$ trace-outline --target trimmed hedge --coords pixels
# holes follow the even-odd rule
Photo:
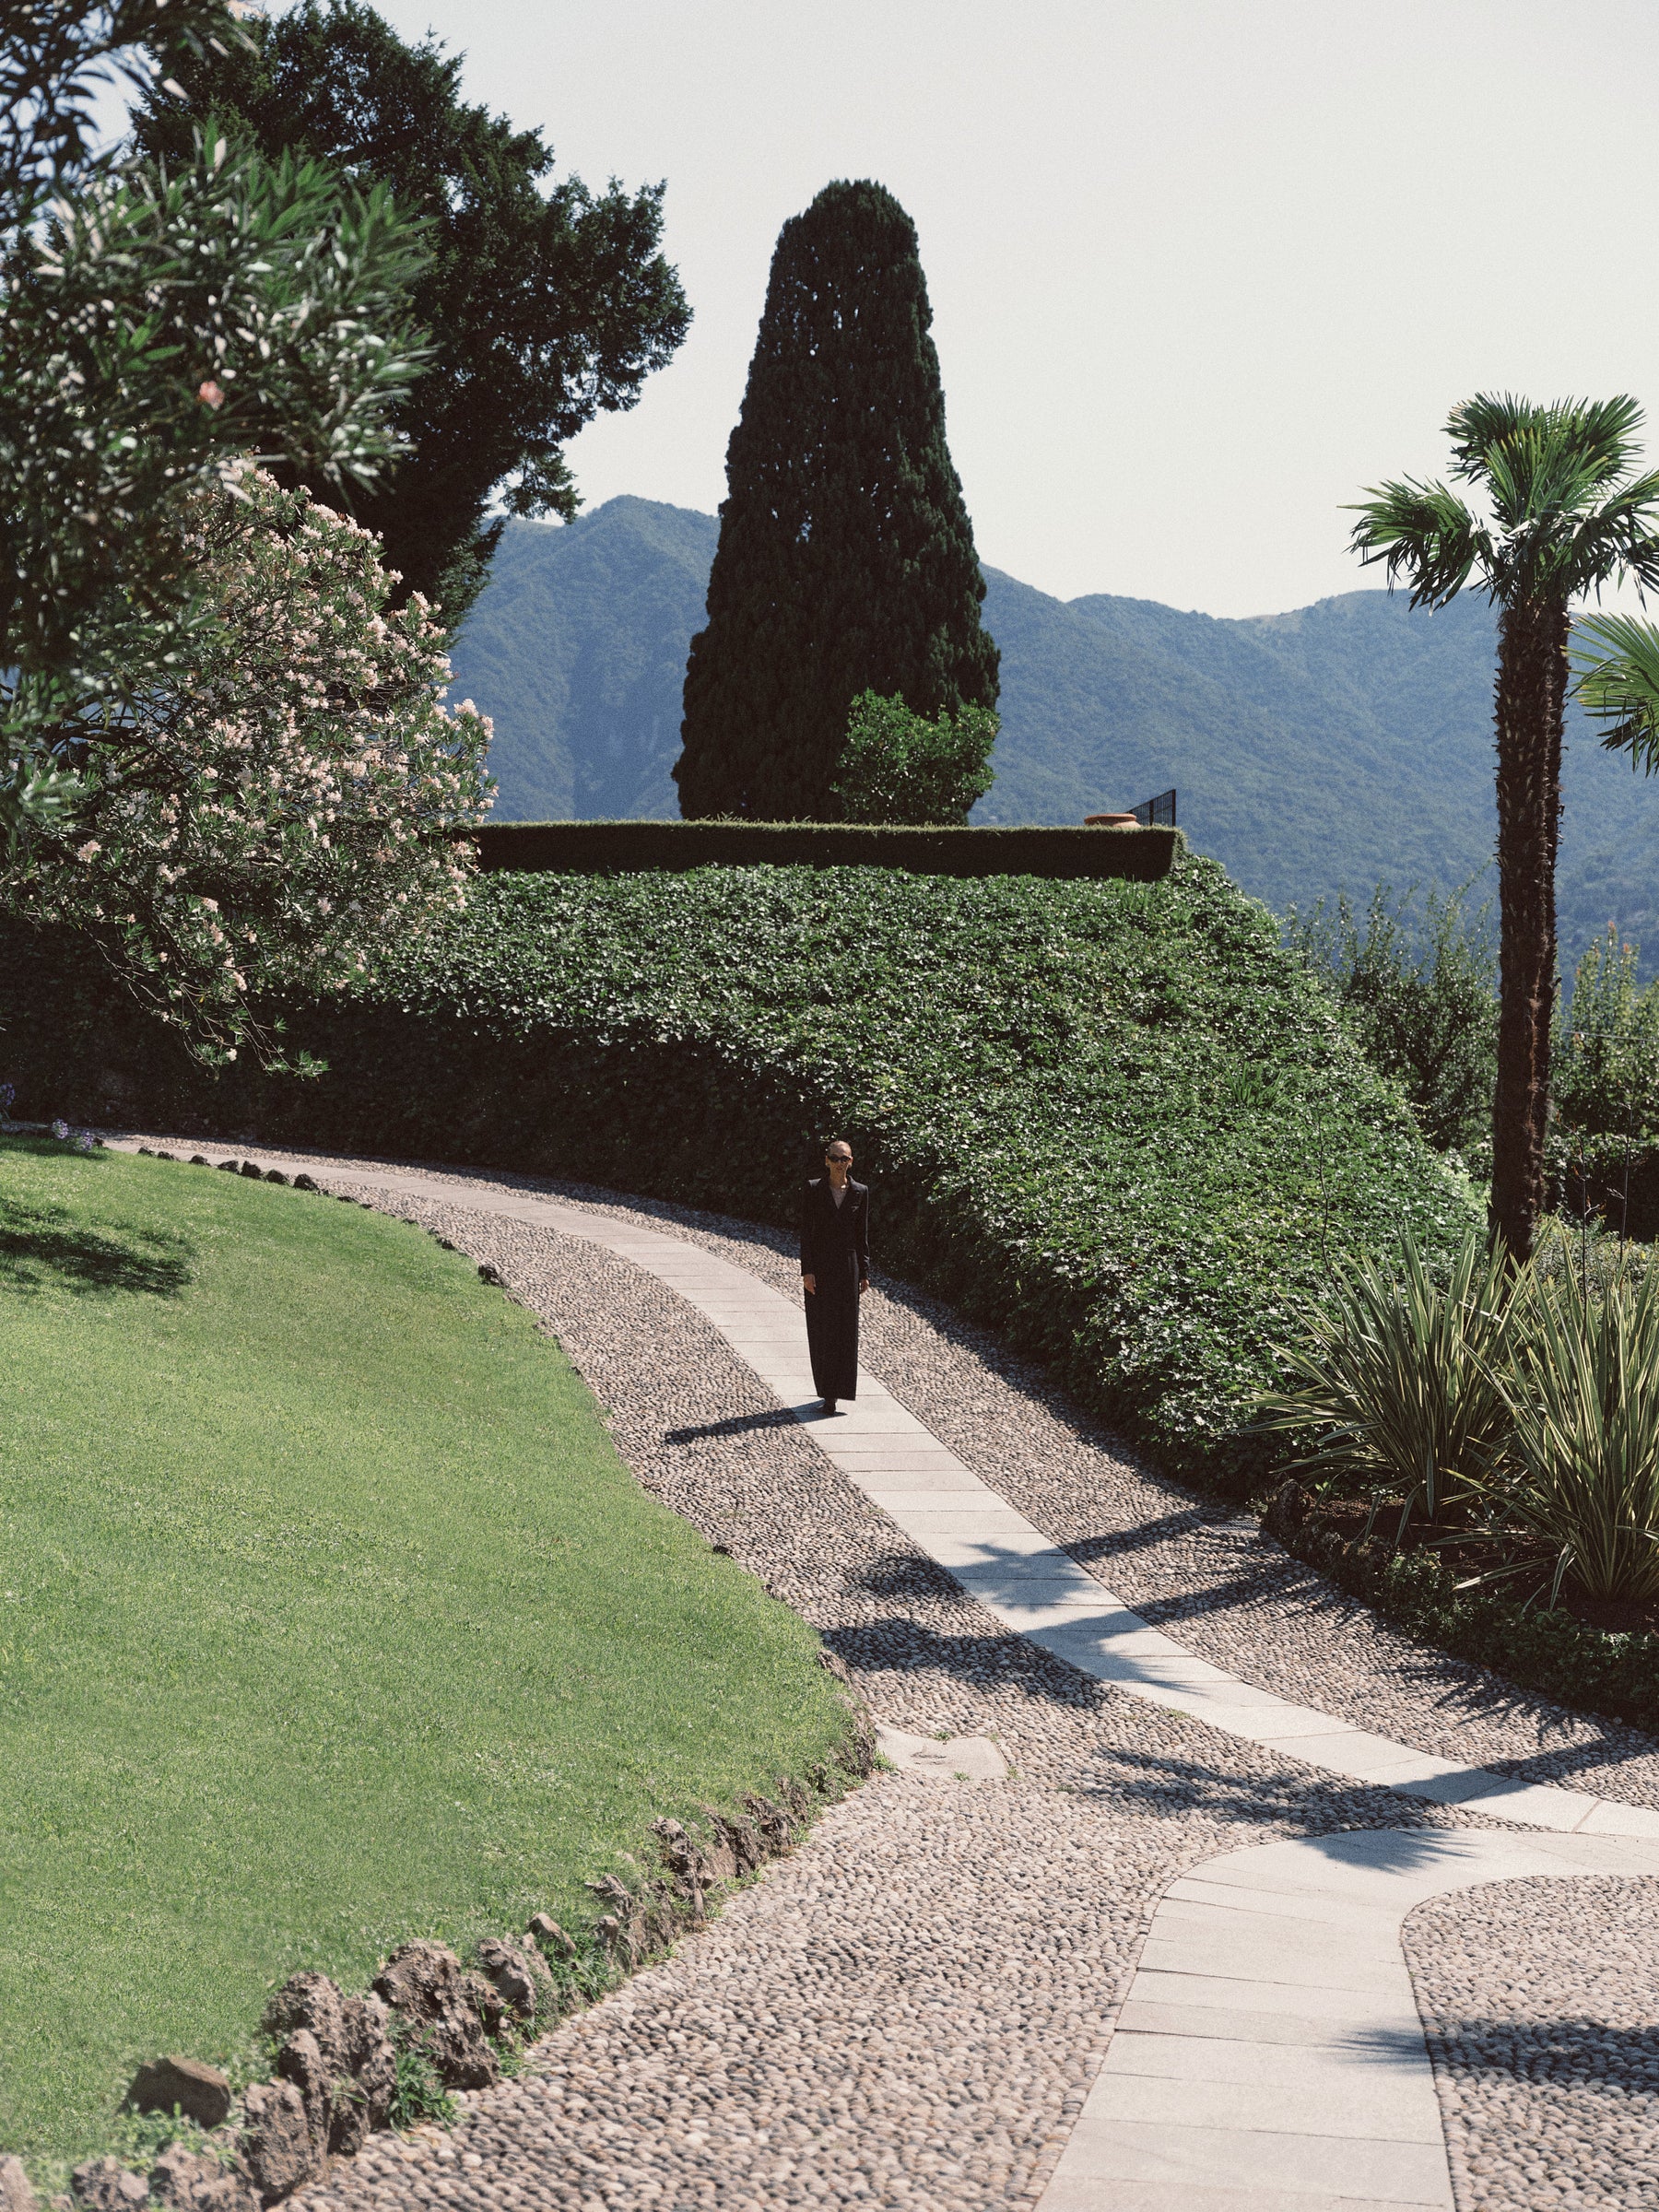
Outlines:
[[[1459,1591],[1455,1573],[1431,1552],[1400,1552],[1384,1539],[1350,1540],[1322,1518],[1317,1503],[1292,1483],[1285,1483],[1269,1506],[1264,1525],[1286,1548],[1415,1638],[1470,1662],[1500,1672],[1522,1688],[1659,1734],[1659,1638],[1648,1633],[1606,1631],[1583,1623],[1562,1609],[1527,1610],[1495,1588]]]
[[[476,885],[466,915],[425,946],[395,951],[380,983],[351,1002],[289,1008],[288,1039],[331,1063],[315,1082],[271,1078],[244,1065],[212,1079],[109,989],[94,961],[57,945],[4,946],[4,1075],[18,1085],[18,1114],[53,1114],[568,1175],[787,1226],[814,1135],[844,1131],[875,1185],[877,1261],[934,1288],[1052,1366],[1084,1403],[1158,1449],[1169,1468],[1239,1488],[1261,1480],[1269,1463],[1243,1418],[1297,1300],[1318,1291],[1328,1259],[1413,1232],[1433,1253],[1478,1211],[1471,1190],[1423,1144],[1400,1092],[1366,1064],[1317,986],[1279,944],[1276,922],[1210,862],[1183,853],[1161,884],[920,877],[879,869],[749,868],[599,877],[498,874]]]
[[[1159,880],[1170,872],[1179,833],[1172,829],[905,827],[703,820],[627,820],[488,824],[473,833],[483,870],[578,874],[681,871],[706,866],[872,866],[964,878],[1008,875],[1056,879]]]

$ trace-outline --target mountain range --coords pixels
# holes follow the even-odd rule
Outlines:
[[[1376,883],[1455,886],[1479,875],[1493,853],[1491,710],[1495,617],[1471,594],[1431,617],[1382,590],[1357,590],[1288,614],[1231,621],[1103,594],[1063,602],[988,567],[984,620],[1002,651],[1002,691],[994,784],[972,818],[988,823],[1068,822],[1175,787],[1187,837],[1278,912],[1346,890],[1363,899]],[[715,517],[636,498],[616,498],[568,526],[510,521],[488,583],[454,644],[453,689],[493,716],[498,819],[672,817],[678,812],[670,770],[679,749],[680,692],[688,640],[700,624],[718,527]],[[1659,967],[1659,779],[1648,784],[1577,723],[1570,729],[1558,894],[1564,964],[1610,922],[1644,945],[1644,971]]]

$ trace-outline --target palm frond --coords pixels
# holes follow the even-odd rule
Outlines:
[[[1490,549],[1488,536],[1465,503],[1443,485],[1426,485],[1408,478],[1370,488],[1368,497],[1348,509],[1359,517],[1351,530],[1350,545],[1364,565],[1383,562],[1390,589],[1402,578],[1411,586],[1411,606],[1442,606],[1455,596]]]
[[[1488,481],[1498,455],[1530,442],[1535,450],[1571,453],[1584,472],[1586,489],[1592,492],[1615,480],[1629,467],[1636,453],[1635,434],[1643,420],[1641,405],[1630,394],[1601,401],[1569,399],[1542,406],[1512,394],[1480,394],[1453,409],[1445,429],[1453,444],[1453,476],[1464,481]]]
[[[1465,481],[1485,476],[1488,455],[1535,421],[1540,411],[1535,404],[1512,394],[1481,394],[1453,407],[1444,427],[1453,442],[1454,475]]]
[[[1629,751],[1635,768],[1651,775],[1659,765],[1659,625],[1628,615],[1599,615],[1582,618],[1575,624],[1569,653],[1574,669],[1574,691],[1588,713],[1606,728],[1602,742],[1607,749]]]

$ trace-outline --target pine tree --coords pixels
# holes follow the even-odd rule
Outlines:
[[[984,589],[959,482],[947,453],[939,370],[914,225],[890,193],[872,182],[833,182],[782,228],[741,415],[727,449],[728,488],[709,588],[707,626],[692,640],[684,690],[683,753],[675,770],[684,817],[730,815],[762,819],[835,819],[842,809],[831,788],[853,698],[869,688],[927,716],[996,704],[998,652],[979,618]]]

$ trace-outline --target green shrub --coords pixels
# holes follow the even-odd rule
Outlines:
[[[1659,1238],[1659,986],[1641,987],[1638,979],[1639,947],[1619,940],[1613,928],[1590,946],[1577,967],[1570,1006],[1558,1025],[1552,1071],[1554,1120],[1548,1150],[1551,1183],[1557,1201],[1570,1216],[1592,1215],[1618,1234],[1648,1241]]]
[[[1570,1007],[1561,1022],[1552,1070],[1552,1088],[1557,1112],[1571,1126],[1589,1133],[1622,1135],[1632,1127],[1645,1134],[1659,1130],[1659,982],[1643,989],[1638,982],[1639,947],[1628,941],[1621,944],[1611,924],[1606,935],[1593,942],[1577,965]]]
[[[61,1112],[421,1158],[556,1172],[787,1225],[810,1142],[832,1126],[850,1135],[877,1187],[877,1262],[927,1284],[1052,1366],[1083,1402],[1159,1449],[1171,1468],[1244,1485],[1271,1464],[1271,1444],[1245,1431],[1293,1311],[1322,1287],[1328,1259],[1377,1248],[1409,1228],[1432,1267],[1448,1265],[1477,1206],[1467,1185],[1428,1150],[1397,1089],[1370,1068],[1322,994],[1278,942],[1275,922],[1210,862],[1182,854],[1163,884],[913,877],[888,869],[741,868],[614,877],[493,875],[475,886],[465,920],[392,962],[375,989],[348,1003],[288,1008],[289,1041],[331,1063],[324,1077],[304,1085],[241,1067],[210,1081],[114,1003],[91,967],[58,947],[0,947],[19,1112]]]
[[[971,806],[990,789],[994,777],[988,762],[1000,725],[994,711],[971,704],[930,719],[910,709],[900,694],[887,699],[867,688],[852,701],[846,736],[832,786],[848,821],[918,825],[965,824]]]
[[[1267,1519],[1270,1531],[1293,1552],[1418,1640],[1480,1665],[1496,1669],[1517,1684],[1581,1709],[1596,1712],[1659,1733],[1659,1636],[1642,1632],[1608,1632],[1585,1625],[1563,1610],[1529,1608],[1492,1586],[1460,1586],[1456,1573],[1431,1551],[1401,1552],[1379,1537],[1349,1542],[1325,1524],[1304,1498],[1296,1505],[1286,1496],[1297,1488],[1288,1482]]]
[[[1433,1523],[1454,1506],[1469,1482],[1488,1476],[1509,1444],[1512,1419],[1501,1380],[1518,1307],[1505,1257],[1471,1221],[1446,1276],[1435,1277],[1408,1234],[1393,1264],[1359,1257],[1343,1269],[1328,1295],[1306,1316],[1305,1335],[1285,1353],[1295,1387],[1266,1395],[1263,1425],[1269,1433],[1304,1437],[1313,1445],[1294,1462],[1297,1472],[1334,1477],[1362,1495],[1402,1501],[1399,1535],[1418,1505]]]
[[[1400,1081],[1430,1143],[1456,1152],[1477,1175],[1489,1174],[1491,1100],[1496,1067],[1497,947],[1488,901],[1471,908],[1469,886],[1449,895],[1397,896],[1379,884],[1361,916],[1347,899],[1286,914],[1286,940],[1332,997],[1373,1065]],[[1659,1240],[1659,984],[1640,985],[1638,947],[1610,929],[1579,960],[1569,1002],[1555,1023],[1548,1163],[1550,1202],[1574,1218],[1586,1212],[1623,1237]]]
[[[1402,1084],[1430,1143],[1477,1160],[1489,1154],[1492,1095],[1496,1071],[1498,952],[1489,900],[1470,911],[1470,885],[1445,896],[1430,889],[1418,916],[1415,888],[1397,898],[1390,886],[1379,884],[1360,919],[1345,893],[1329,911],[1323,900],[1305,914],[1291,907],[1285,921],[1288,942],[1332,996],[1373,1064]]]
[[[701,867],[785,866],[880,867],[970,878],[1026,875],[1053,880],[1107,878],[1155,882],[1169,874],[1181,834],[1170,827],[1104,830],[1084,827],[903,827],[888,824],[634,819],[604,821],[491,823],[472,833],[483,871],[592,874],[681,872]]]

